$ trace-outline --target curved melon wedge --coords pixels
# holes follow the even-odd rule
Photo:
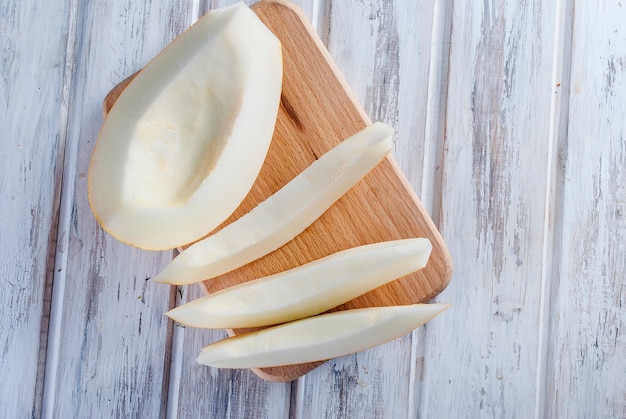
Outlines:
[[[387,283],[423,268],[428,260],[433,246],[427,238],[414,238],[383,242],[356,247],[336,253],[290,270],[230,287],[197,299],[169,311],[167,315],[175,321],[191,327],[231,329],[274,325],[315,315],[336,307]]]
[[[223,368],[262,368],[321,361],[361,351],[396,339],[419,327],[449,307],[449,304],[417,304],[412,305],[380,307],[349,310],[320,315],[225,339],[209,345],[203,348],[197,359],[200,364]]]
[[[102,227],[119,240],[141,248],[156,250],[173,248],[195,241],[208,233],[226,219],[237,207],[251,188],[263,164],[273,134],[280,98],[282,79],[282,59],[280,42],[244,3],[211,11],[178,38],[145,67],[120,95],[102,126],[92,158],[89,173],[89,198],[92,209]]]
[[[297,236],[319,217],[337,200],[377,165],[392,149],[393,129],[382,123],[376,122],[343,141],[323,155],[287,184],[248,213],[214,234],[194,244],[180,254],[153,279],[154,281],[180,285],[194,283],[229,272],[270,253]]]

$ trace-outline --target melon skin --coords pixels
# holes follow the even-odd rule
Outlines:
[[[152,250],[170,249],[193,242],[206,235],[232,214],[249,192],[264,162],[275,127],[282,85],[282,55],[280,42],[244,3],[211,11],[169,45],[139,73],[120,95],[101,128],[91,161],[88,180],[89,200],[93,213],[103,229],[119,240],[137,247]]]

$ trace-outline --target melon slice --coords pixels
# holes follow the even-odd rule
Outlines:
[[[280,42],[245,4],[240,3],[233,6],[211,11],[178,38],[144,68],[122,93],[111,110],[101,129],[91,161],[89,173],[89,199],[93,212],[103,228],[119,240],[141,248],[156,250],[173,248],[195,241],[208,233],[226,219],[237,207],[251,188],[263,164],[273,134],[280,98],[282,79],[282,59]]]
[[[262,368],[321,361],[361,351],[387,342],[400,337],[428,321],[449,307],[449,304],[417,304],[412,305],[380,307],[349,310],[316,316],[218,341],[203,348],[197,359],[198,363],[221,368]]]
[[[238,328],[266,326],[287,322],[318,314],[338,306],[387,283],[418,270],[426,265],[432,249],[430,241],[424,237],[383,242],[361,246],[338,252],[293,269],[224,289],[197,299],[169,311],[166,315],[178,322],[191,327],[214,328]]]
[[[214,234],[194,244],[179,255],[155,277],[154,281],[180,285],[194,283],[229,272],[257,259],[277,249],[302,232],[331,206],[338,199],[377,165],[392,149],[393,128],[380,122],[376,122],[343,141],[322,156],[282,188],[245,215]]]

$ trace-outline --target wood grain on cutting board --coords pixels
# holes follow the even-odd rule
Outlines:
[[[452,272],[450,257],[444,242],[429,216],[390,155],[306,230],[286,245],[264,257],[239,269],[203,283],[207,292],[213,292],[239,283],[285,270],[351,247],[388,240],[415,237],[428,237],[434,246],[427,268],[366,294],[337,308],[342,309],[387,305],[410,304],[428,301],[444,289],[448,283]],[[261,1],[252,7],[256,14],[282,42],[284,67],[282,96],[274,135],[266,160],[257,180],[245,200],[235,212],[219,229],[242,216],[279,189],[332,147],[371,123],[364,110],[356,100],[312,27],[298,9],[283,1]],[[288,381],[296,379],[321,363],[312,363],[254,370],[260,377],[272,381]],[[128,82],[124,81],[104,100],[105,115]],[[229,331],[230,335],[243,331]]]

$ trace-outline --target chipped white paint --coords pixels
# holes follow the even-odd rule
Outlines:
[[[45,381],[42,417],[157,417],[166,405],[169,348],[172,327],[161,314],[169,307],[170,290],[152,286],[146,279],[171,259],[171,253],[152,253],[133,249],[117,242],[102,232],[93,218],[86,197],[86,174],[95,139],[102,120],[102,96],[122,78],[140,68],[168,42],[192,22],[188,4],[164,9],[156,5],[118,1],[92,3],[71,1],[73,14],[66,17],[74,22],[67,49],[72,52],[66,79],[71,86],[66,104],[68,111],[64,172],[51,315],[51,328],[48,341],[46,375],[38,378]]]
[[[61,187],[65,134],[66,107],[64,101],[64,83],[66,46],[65,39],[69,31],[70,3],[0,2],[0,253],[2,257],[0,264],[0,370],[0,417],[34,417],[41,410],[46,336],[47,331],[56,226]]]
[[[603,1],[591,3],[580,1],[569,7],[573,11],[572,34],[566,47],[571,50],[571,71],[566,81],[564,98],[568,100],[567,133],[559,144],[559,157],[557,169],[557,212],[554,248],[559,257],[554,266],[551,286],[549,347],[547,368],[545,415],[565,417],[626,417],[626,125],[626,30],[623,24],[626,18],[626,3]]]
[[[453,301],[456,316],[442,317],[427,330],[425,363],[427,370],[424,393],[420,410],[425,417],[433,410],[442,411],[444,418],[474,411],[476,417],[531,417],[535,412],[535,386],[539,355],[540,336],[537,326],[541,309],[541,274],[543,251],[547,165],[549,160],[550,114],[553,91],[552,87],[554,7],[548,2],[516,2],[486,1],[481,4],[474,2],[454,2],[453,9],[446,114],[439,225],[451,251],[456,273],[449,287],[438,299]],[[452,359],[458,368],[449,368]]]
[[[0,417],[349,417],[626,417],[626,335],[624,331],[626,280],[626,56],[625,7],[614,1],[506,2],[502,0],[471,2],[395,0],[298,0],[371,118],[397,126],[395,156],[440,227],[452,253],[455,271],[450,287],[436,300],[454,303],[452,308],[417,332],[377,348],[329,362],[292,384],[266,383],[247,371],[218,371],[195,364],[198,349],[224,333],[178,328],[162,316],[178,297],[177,290],[147,282],[173,255],[135,250],[114,241],[98,228],[86,203],[85,174],[101,118],[100,103],[108,89],[138,68],[208,9],[233,4],[234,0],[189,0],[168,5],[116,0],[107,2],[0,0],[0,213],[1,284],[0,371],[4,385],[0,387]],[[184,288],[184,298],[200,295],[196,286]]]

